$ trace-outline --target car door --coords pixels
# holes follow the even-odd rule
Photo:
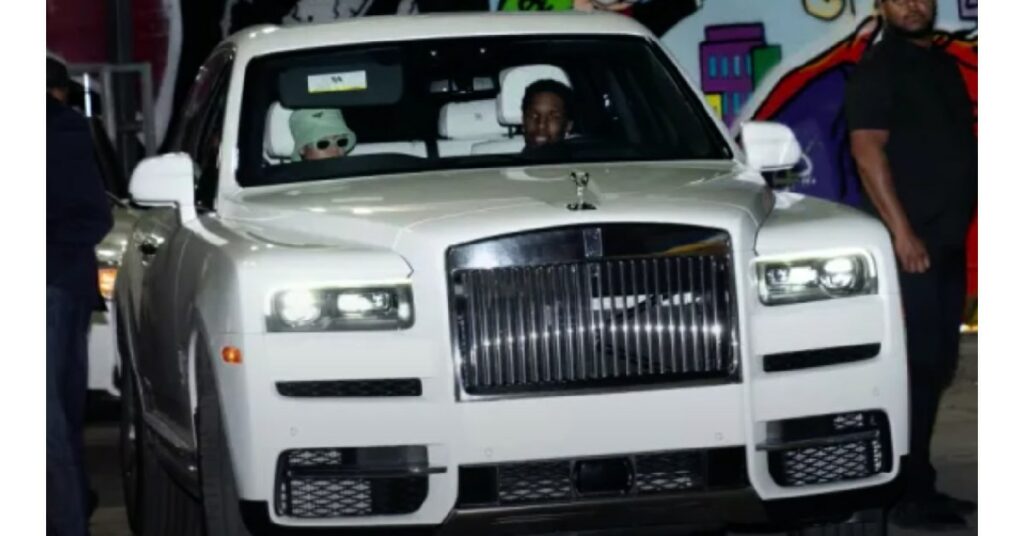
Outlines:
[[[232,60],[230,53],[226,53],[225,60],[214,86],[213,94],[203,113],[195,143],[189,150],[195,164],[195,199],[198,218],[185,231],[188,241],[182,243],[182,252],[176,272],[177,276],[173,310],[175,317],[176,339],[166,347],[174,347],[173,355],[168,355],[162,363],[165,368],[163,374],[177,379],[176,388],[167,393],[168,415],[177,425],[187,428],[192,424],[192,406],[189,385],[191,358],[197,321],[193,315],[195,309],[192,301],[196,295],[202,264],[199,260],[206,250],[203,246],[203,240],[194,240],[193,229],[201,228],[206,220],[214,216],[217,185],[221,163],[219,159]]]
[[[141,298],[138,306],[139,338],[136,357],[150,414],[179,438],[189,438],[188,427],[191,418],[182,414],[179,403],[183,392],[187,393],[187,349],[178,343],[188,326],[179,325],[177,311],[188,296],[179,296],[178,282],[184,253],[192,233],[182,224],[178,209],[169,207],[149,209],[136,228],[133,241],[141,270]],[[198,163],[207,157],[205,134],[209,133],[208,125],[211,114],[216,114],[216,103],[233,58],[231,51],[219,50],[203,65],[193,84],[179,128],[171,137],[170,151],[189,153],[196,163],[196,182],[201,177]]]

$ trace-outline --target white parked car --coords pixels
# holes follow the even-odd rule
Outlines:
[[[813,533],[820,524],[882,532],[886,503],[908,449],[906,361],[895,265],[888,235],[878,222],[834,203],[770,191],[759,172],[794,166],[801,154],[787,127],[754,122],[743,127],[743,151],[729,138],[692,85],[649,31],[625,16],[586,14],[481,14],[477,15],[382,17],[290,28],[260,27],[237,34],[218,47],[196,77],[175,142],[179,151],[142,161],[129,184],[134,203],[149,207],[135,225],[116,284],[117,332],[125,370],[122,394],[126,501],[133,526],[152,534],[246,534],[313,529],[423,529],[465,534],[501,534],[680,525],[712,532],[739,525]],[[522,104],[527,86],[545,78],[572,87],[570,137],[543,150],[524,150]],[[297,161],[288,118],[306,108],[340,110],[359,141],[344,158]]]

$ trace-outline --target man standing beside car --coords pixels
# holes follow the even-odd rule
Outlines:
[[[935,0],[879,0],[876,4],[885,23],[883,40],[867,52],[851,78],[846,93],[846,114],[851,136],[852,152],[867,195],[866,210],[880,217],[890,232],[900,267],[900,288],[905,318],[911,394],[911,431],[906,494],[891,515],[894,522],[903,527],[949,527],[966,525],[963,515],[975,509],[975,504],[940,493],[935,488],[936,472],[930,460],[930,443],[942,393],[952,382],[957,368],[960,327],[966,291],[965,240],[977,201],[977,143],[972,105],[955,61],[934,44]]]
[[[86,120],[62,102],[67,94],[70,82],[66,66],[51,58],[47,58],[47,88],[46,159],[47,189],[46,224],[47,408],[47,516],[48,534],[81,536],[88,533],[89,488],[83,461],[83,428],[87,389],[87,338],[91,313],[99,298],[95,247],[112,227],[112,216],[95,158]]]

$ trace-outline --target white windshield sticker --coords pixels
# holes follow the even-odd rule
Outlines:
[[[307,86],[309,94],[319,93],[353,91],[367,90],[367,80],[366,71],[351,71],[353,72],[330,73],[307,76]]]

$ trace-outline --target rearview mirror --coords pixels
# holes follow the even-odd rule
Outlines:
[[[144,206],[176,206],[179,210],[182,221],[187,221],[196,217],[194,188],[194,167],[191,157],[185,153],[169,153],[169,154],[146,158],[138,164],[132,174],[129,186],[129,192],[132,199],[136,204]]]
[[[793,168],[800,162],[802,155],[802,150],[794,132],[788,126],[779,123],[751,121],[744,123],[741,127],[741,142],[747,157],[748,165],[760,172],[782,171]]]

